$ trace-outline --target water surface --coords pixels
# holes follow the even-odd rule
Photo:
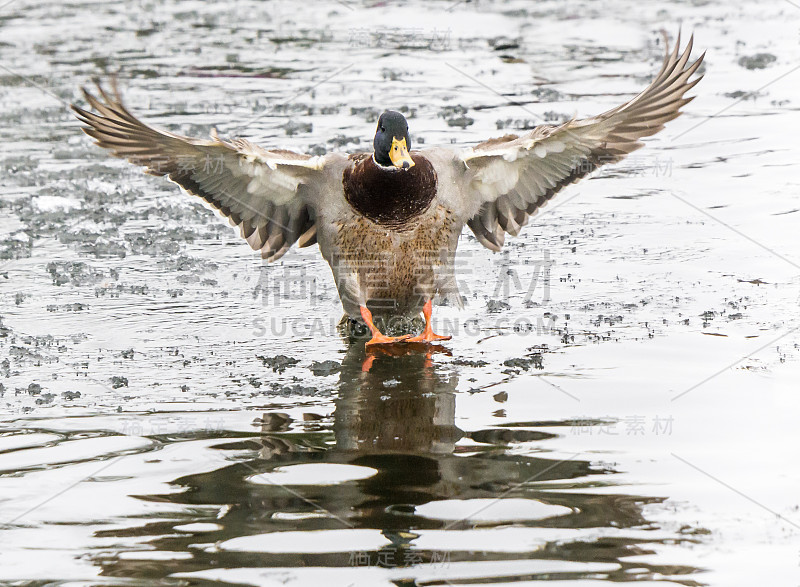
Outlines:
[[[588,2],[318,2],[301,11],[291,2],[35,3],[15,0],[0,9],[0,581],[35,584],[516,585],[546,580],[565,586],[623,582],[683,585],[793,584],[800,580],[797,490],[798,266],[796,153],[790,130],[798,126],[795,74],[800,10],[785,1],[748,6],[685,2],[599,4]],[[377,114],[387,107],[407,113],[413,145],[463,144],[612,108],[645,86],[663,58],[660,28],[674,35],[680,25],[707,54],[704,78],[684,115],[627,160],[567,190],[498,255],[484,250],[467,232],[461,239],[458,272],[466,308],[436,307],[437,326],[456,338],[439,349],[369,356],[336,329],[342,312],[328,269],[315,249],[295,250],[267,268],[222,220],[168,183],[105,155],[81,134],[65,103],[81,100],[78,86],[117,72],[129,107],[154,125],[187,135],[242,135],[261,144],[315,153],[368,149]]]

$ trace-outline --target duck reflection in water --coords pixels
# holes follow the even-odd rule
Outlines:
[[[457,366],[436,361],[450,352],[439,347],[390,349],[381,352],[365,351],[362,345],[352,345],[342,361],[332,425],[335,440],[323,449],[287,440],[299,436],[288,432],[292,425],[287,415],[264,415],[260,471],[306,462],[340,463],[375,469],[375,475],[340,485],[293,487],[312,503],[294,503],[295,508],[329,513],[324,522],[317,518],[296,522],[293,529],[341,528],[340,519],[353,527],[379,529],[392,546],[364,553],[360,565],[381,565],[388,559],[398,566],[411,559],[419,564],[440,561],[443,553],[414,547],[421,530],[471,530],[507,527],[538,528],[613,528],[652,527],[642,514],[643,505],[662,501],[658,498],[580,493],[574,490],[606,484],[598,479],[614,472],[585,460],[550,458],[536,448],[539,443],[557,437],[552,433],[534,429],[538,423],[465,431],[456,426]],[[448,561],[513,560],[532,558],[561,559],[574,561],[613,560],[649,552],[642,541],[614,537],[595,541],[554,543],[545,549],[532,545],[529,552],[507,552],[499,543],[496,552],[447,551]],[[470,516],[469,506],[464,509],[464,519],[442,519],[419,515],[418,508],[444,500],[483,504],[505,498],[528,499],[568,514],[507,520]],[[261,502],[262,507],[278,510],[285,506],[286,491],[278,486],[264,488],[264,492],[281,498],[281,504]],[[335,565],[349,564],[343,554],[335,563],[330,555],[316,555]],[[571,422],[540,422],[539,427],[571,426]],[[512,453],[507,448],[527,446],[529,456]],[[304,428],[325,430],[313,418]],[[607,575],[624,577],[622,569]],[[568,572],[570,578],[583,575]]]
[[[192,559],[167,562],[102,561],[105,573],[117,576],[167,576],[170,572],[243,567],[298,569],[320,567],[358,572],[358,567],[391,567],[394,580],[413,581],[430,575],[430,569],[438,564],[438,578],[459,585],[458,565],[443,566],[441,562],[477,564],[485,583],[543,579],[629,581],[635,571],[637,580],[676,575],[685,577],[697,571],[691,566],[649,564],[641,559],[668,540],[643,536],[642,531],[656,528],[644,515],[645,506],[662,502],[662,498],[633,496],[605,489],[615,471],[581,459],[549,456],[541,442],[557,438],[550,430],[573,425],[568,421],[525,422],[467,432],[456,425],[458,366],[440,362],[433,346],[420,353],[408,348],[401,354],[366,354],[363,345],[351,345],[341,364],[333,421],[309,412],[300,421],[281,411],[269,412],[260,417],[261,435],[217,444],[213,449],[230,452],[233,465],[175,480],[186,491],[145,498],[184,504],[191,512],[201,512],[201,506],[224,506],[222,515],[207,519],[196,513],[193,521],[218,523],[220,530],[203,536],[205,543],[220,545],[211,549],[192,549],[198,538],[172,531],[170,525],[186,524],[186,520],[135,530],[164,535],[150,542],[158,550],[193,552]],[[231,539],[286,532],[311,538],[316,531],[374,529],[386,540],[384,546],[355,553],[346,541],[339,550],[335,542],[321,550],[299,544],[297,551],[258,549],[254,552],[225,548]],[[309,479],[290,484],[283,474],[294,466],[315,464],[360,466],[368,475],[337,482]],[[511,529],[523,533],[525,546],[500,538],[487,545],[484,531]],[[497,516],[482,510],[510,499]],[[669,541],[693,540],[691,536],[675,535]],[[529,515],[524,504],[532,504],[539,513]]]

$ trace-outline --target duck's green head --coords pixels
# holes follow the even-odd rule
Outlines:
[[[380,116],[374,140],[374,159],[380,166],[392,166],[402,169],[408,169],[416,165],[409,154],[410,146],[410,139],[408,133],[408,125],[404,116],[399,112],[387,110]]]

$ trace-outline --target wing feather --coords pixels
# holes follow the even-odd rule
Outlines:
[[[675,47],[667,53],[659,71],[646,89],[628,102],[597,116],[581,120],[573,119],[559,126],[541,125],[521,137],[509,135],[487,141],[463,152],[458,158],[462,179],[466,186],[456,207],[461,210],[479,241],[492,250],[499,250],[503,242],[503,231],[515,235],[532,215],[566,186],[579,180],[602,165],[617,162],[643,145],[641,139],[659,132],[665,124],[680,115],[680,110],[694,98],[685,96],[703,77],[690,80],[701,65],[704,54],[690,64],[693,41],[692,37],[681,52],[679,34]]]
[[[199,140],[155,129],[138,120],[124,105],[115,84],[110,93],[98,84],[96,96],[83,88],[83,95],[94,112],[72,105],[79,119],[88,126],[82,129],[100,145],[116,156],[142,166],[148,174],[167,177],[190,193],[201,198],[229,219],[231,224],[239,227],[241,236],[267,260],[277,260],[301,237],[305,237],[302,246],[313,245],[315,232],[313,203],[304,196],[300,186],[312,186],[319,180],[326,159],[284,151],[270,151],[262,149],[241,138],[226,142],[212,133],[211,140]]]

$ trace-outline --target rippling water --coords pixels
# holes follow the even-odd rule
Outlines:
[[[696,2],[315,2],[302,9],[290,2],[203,3],[174,1],[37,3],[16,0],[0,5],[0,553],[0,581],[31,584],[496,585],[548,580],[561,585],[624,582],[687,585],[791,585],[800,581],[797,400],[800,261],[795,143],[799,8],[788,2],[730,5]],[[613,107],[645,86],[664,54],[659,29],[674,34],[680,26],[707,52],[704,78],[685,114],[626,161],[568,189],[497,256],[464,233],[457,267],[466,309],[436,308],[440,329],[456,335],[445,347],[368,356],[337,327],[342,312],[327,267],[314,250],[291,251],[275,266],[265,267],[223,221],[165,181],[149,177],[93,147],[65,106],[91,78],[117,72],[129,107],[154,125],[193,136],[239,134],[265,145],[316,153],[369,148],[376,114],[388,107],[407,112],[413,145],[463,144]]]

